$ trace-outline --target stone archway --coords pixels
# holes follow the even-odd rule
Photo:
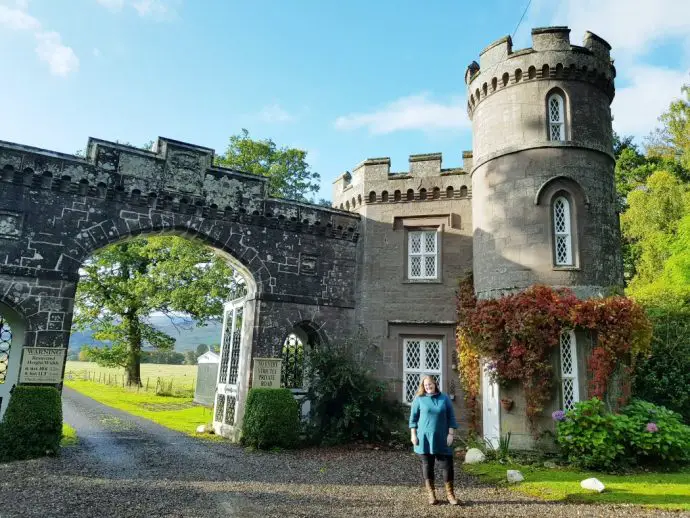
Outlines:
[[[254,296],[246,307],[251,314],[253,331],[249,347],[252,357],[279,357],[282,344],[274,329],[282,322],[299,314],[318,311],[330,335],[346,334],[353,320],[356,250],[359,233],[359,216],[333,209],[266,197],[266,178],[214,166],[214,150],[159,137],[153,152],[90,138],[85,158],[0,141],[0,301],[17,308],[27,321],[22,346],[67,348],[79,267],[97,249],[140,234],[169,233],[203,241],[220,252],[232,257],[249,273],[255,284]]]

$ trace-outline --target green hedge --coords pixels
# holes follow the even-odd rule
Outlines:
[[[35,386],[24,386],[20,385],[14,389],[3,420],[0,424],[0,461],[29,459],[46,455],[58,454],[62,431],[63,418],[60,392],[53,387]]]
[[[252,388],[249,391],[246,403],[241,439],[241,443],[248,446],[264,449],[273,447],[292,448],[298,445],[300,428],[299,407],[289,389]]]

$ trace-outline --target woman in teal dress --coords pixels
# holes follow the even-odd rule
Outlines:
[[[426,376],[422,379],[412,406],[409,422],[409,426],[411,430],[411,441],[414,446],[414,451],[422,458],[422,471],[426,489],[428,493],[429,504],[433,505],[437,503],[434,485],[434,461],[438,460],[442,468],[447,499],[450,505],[458,505],[458,501],[454,494],[453,444],[454,430],[458,427],[452,403],[446,394],[442,394],[433,376]]]

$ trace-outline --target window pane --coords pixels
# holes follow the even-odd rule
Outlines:
[[[420,373],[406,373],[404,382],[405,402],[410,403],[414,400],[415,394],[420,382]]]
[[[436,253],[436,232],[425,232],[424,235],[425,253]]]
[[[560,100],[557,96],[550,97],[549,106],[550,122],[561,122],[560,115],[561,110],[560,109]]]
[[[567,224],[565,202],[564,198],[560,198],[555,201],[554,206],[554,225],[556,233],[560,233],[567,232]]]
[[[428,278],[432,278],[436,277],[436,256],[424,256],[425,261],[424,276]]]
[[[410,257],[410,278],[417,278],[421,277],[422,270],[421,265],[422,258],[418,256],[414,257]]]
[[[406,362],[405,369],[420,369],[420,342],[416,340],[411,340],[406,342]]]
[[[563,379],[563,400],[564,410],[569,410],[573,408],[575,403],[574,385],[574,381],[571,377],[567,379]]]
[[[560,338],[561,354],[562,376],[569,376],[573,375],[572,347],[570,333],[566,332],[562,332]]]
[[[421,232],[409,232],[409,253],[416,254],[421,253]]]
[[[441,341],[426,341],[425,346],[425,364],[424,369],[437,371],[441,369]]]

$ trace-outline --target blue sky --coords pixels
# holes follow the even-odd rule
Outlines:
[[[409,153],[444,152],[444,168],[461,165],[461,151],[471,149],[471,132],[465,109],[464,70],[487,44],[514,31],[528,1],[521,0],[449,1],[272,0],[0,0],[0,139],[71,153],[85,146],[88,136],[142,144],[160,135],[224,151],[229,136],[246,127],[254,138],[271,138],[280,145],[306,148],[311,166],[322,175],[321,197],[330,198],[333,178],[368,157],[391,156],[393,171],[407,170]],[[573,43],[580,44],[585,30],[591,30],[612,43],[617,70],[614,128],[622,134],[646,135],[685,81],[690,84],[690,3],[685,0],[533,0],[514,39],[515,48],[530,46],[530,28],[551,25],[569,25]]]

